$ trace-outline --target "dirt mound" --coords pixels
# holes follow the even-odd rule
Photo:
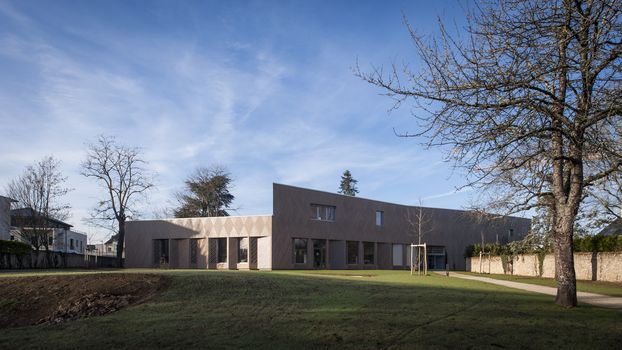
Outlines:
[[[0,278],[0,328],[14,327],[46,323],[58,323],[71,320],[102,315],[110,313],[145,300],[164,287],[167,281],[163,276],[143,274],[115,274],[95,274],[10,278]]]

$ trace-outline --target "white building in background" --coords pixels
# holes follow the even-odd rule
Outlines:
[[[73,226],[59,220],[47,218],[47,225],[51,232],[49,238],[48,246],[51,251],[71,253],[84,254],[87,247],[87,235],[83,233],[72,230]],[[13,226],[9,240],[17,240],[29,243],[27,239],[20,237],[21,230],[28,230],[28,222],[34,218],[39,220],[41,217],[34,214],[34,211],[28,208],[10,210],[11,224]]]
[[[106,241],[106,242],[98,244],[89,244],[88,249],[89,254],[100,256],[107,256],[116,257],[117,251],[118,236],[116,234]]]

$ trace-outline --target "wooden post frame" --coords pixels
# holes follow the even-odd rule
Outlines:
[[[424,257],[423,259],[424,271],[424,275],[427,275],[427,245],[428,244],[425,243],[421,244],[411,244],[411,252],[410,256],[411,264],[410,262],[411,268],[411,275],[413,275],[414,267],[414,259],[413,255],[414,251],[414,248],[417,248],[417,270],[419,275],[421,275],[421,251],[423,250]]]

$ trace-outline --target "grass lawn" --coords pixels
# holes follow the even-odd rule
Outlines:
[[[591,281],[577,280],[577,291],[586,292],[612,296],[617,297],[622,297],[622,283],[595,281]],[[463,272],[466,274],[477,276],[487,277],[495,279],[506,280],[532,284],[545,286],[556,287],[556,281],[550,278],[546,278],[522,276],[497,274],[489,274],[469,273]]]
[[[509,289],[499,286],[437,275],[413,277],[406,271],[351,271],[267,272],[172,270],[135,270],[169,275],[172,281],[168,289],[149,301],[109,315],[54,325],[33,326],[0,330],[0,348],[29,349],[71,348],[92,350],[121,348],[144,349],[184,349],[188,348],[247,349],[302,349],[331,348],[338,349],[539,348],[590,348],[599,349],[618,348],[622,342],[622,314],[618,311],[583,306],[573,309],[564,309],[553,304],[553,297]],[[17,278],[16,274],[0,274]]]

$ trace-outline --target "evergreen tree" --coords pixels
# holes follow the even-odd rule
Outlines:
[[[341,177],[341,181],[338,193],[339,193],[350,196],[355,196],[359,192],[356,185],[357,185],[358,181],[353,178],[349,170],[345,170],[342,176]]]
[[[185,182],[185,190],[177,195],[180,205],[174,212],[176,218],[193,217],[201,217],[230,216],[226,209],[231,209],[231,204],[235,198],[229,191],[231,180],[230,174],[223,168],[215,166],[210,168],[199,168]]]

